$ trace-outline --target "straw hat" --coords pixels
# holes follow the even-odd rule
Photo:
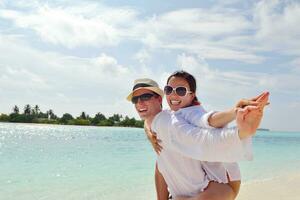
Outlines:
[[[162,97],[163,97],[164,92],[160,89],[158,84],[154,80],[146,78],[142,78],[144,79],[136,79],[134,82],[134,86],[131,93],[127,96],[127,100],[130,101],[131,101],[133,93],[138,90],[141,89],[145,89],[150,90],[156,93]]]

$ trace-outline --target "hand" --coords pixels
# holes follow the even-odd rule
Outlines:
[[[236,122],[237,120],[237,124],[239,131],[239,135],[241,139],[251,136],[255,135],[256,130],[259,126],[260,123],[263,116],[263,111],[264,107],[269,104],[268,103],[269,93],[267,92],[259,96],[257,100],[256,101],[258,102],[257,106],[247,106],[243,108],[238,108]]]
[[[264,98],[265,98],[267,94],[270,94],[267,92],[263,92],[263,93],[253,98],[249,99],[241,99],[235,106],[236,110],[238,108],[244,108],[244,107],[249,105],[254,106],[258,106],[263,99]],[[267,102],[266,105],[269,105],[269,102]]]
[[[162,149],[162,146],[158,143],[161,143],[161,140],[157,139],[157,135],[150,130],[146,128],[144,128],[144,129],[149,140],[155,152],[159,155]]]
[[[255,101],[258,102],[258,105],[257,105],[262,111],[265,106],[270,104],[268,101],[269,96],[269,92],[265,92],[263,93],[256,98]]]

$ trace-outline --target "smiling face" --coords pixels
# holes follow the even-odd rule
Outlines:
[[[158,113],[161,111],[161,107],[162,99],[159,95],[155,95],[148,100],[144,100],[138,99],[137,104],[136,102],[135,107],[141,119],[148,120],[146,119],[152,118]],[[149,93],[153,94],[153,91],[152,91],[145,89],[139,89],[133,93],[133,97],[134,97]]]
[[[193,100],[195,96],[195,94],[194,92],[190,93],[188,93],[184,96],[179,96],[173,91],[170,95],[166,95],[166,99],[169,105],[170,109],[176,111],[180,109],[191,105]],[[180,86],[186,87],[188,91],[190,91],[190,87],[188,83],[184,78],[174,76],[170,78],[169,81],[167,85],[172,87],[175,88],[179,87]]]

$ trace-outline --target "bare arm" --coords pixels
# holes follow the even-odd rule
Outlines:
[[[226,111],[223,111],[214,113],[208,118],[208,122],[210,126],[217,128],[221,128],[225,126],[229,123],[236,119],[236,113],[238,108],[243,108],[246,106],[257,106],[262,98],[263,97],[267,95],[266,91],[258,96],[250,99],[242,99],[232,108]]]
[[[166,182],[165,181],[163,176],[162,175],[159,171],[157,166],[157,162],[156,164],[155,171],[155,183],[157,195],[157,200],[168,200],[169,195],[169,191],[168,191]]]
[[[217,128],[221,128],[225,126],[229,123],[235,119],[236,115],[236,109],[234,108],[231,109],[226,111],[223,111],[214,113],[208,118],[208,122],[210,126]]]
[[[239,110],[237,114],[237,128],[207,129],[198,127],[187,122],[180,115],[171,115],[171,123],[167,125],[163,123],[161,124],[162,130],[168,133],[169,141],[175,151],[193,159],[214,162],[234,162],[246,159],[250,160],[252,156],[251,145],[251,139],[247,137],[254,135],[259,125],[263,115],[262,110],[267,103],[269,94],[267,93],[261,101],[260,106],[248,106]]]

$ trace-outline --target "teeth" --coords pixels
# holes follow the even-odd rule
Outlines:
[[[172,100],[170,101],[172,105],[179,105],[181,101],[176,100]]]
[[[146,109],[139,109],[140,112],[146,111]]]

